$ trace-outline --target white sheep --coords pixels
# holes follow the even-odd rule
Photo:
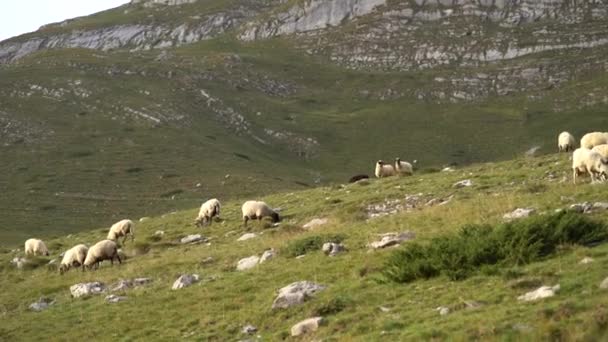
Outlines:
[[[603,144],[608,144],[608,133],[604,132],[591,132],[593,133],[588,133],[584,135],[581,139],[580,147],[584,148],[591,149],[595,146]]]
[[[260,220],[264,217],[271,217],[274,224],[280,220],[279,214],[269,207],[265,202],[259,201],[246,201],[242,206],[242,215],[245,228],[249,219],[256,219]]]
[[[375,175],[378,179],[379,178],[387,177],[396,175],[396,173],[395,169],[393,165],[388,164],[381,160],[378,160],[376,164],[375,171]]]
[[[560,133],[558,137],[558,151],[561,152],[565,152],[574,151],[576,142],[574,136],[568,132],[564,131],[565,132]]]
[[[411,163],[399,160],[401,159],[396,157],[395,161],[395,165],[394,167],[398,175],[413,175],[413,168]]]
[[[202,204],[199,211],[198,216],[195,221],[196,226],[201,227],[207,223],[211,224],[214,217],[219,216],[220,212],[221,205],[219,201],[215,198],[214,198],[207,201]]]
[[[573,160],[572,168],[573,170],[573,181],[575,185],[577,176],[585,172],[589,173],[592,183],[596,181],[598,176],[602,179],[608,177],[608,160],[604,159],[599,153],[585,148],[579,148],[574,151],[572,160]]]
[[[115,257],[120,264],[122,262],[118,253],[118,248],[116,242],[112,240],[102,240],[97,243],[90,248],[88,250],[83,266],[90,269],[94,267],[97,268],[99,267],[99,263],[104,260],[110,260],[112,265]]]
[[[33,255],[42,255],[49,256],[49,252],[45,244],[42,240],[33,238],[32,238],[30,239],[29,239],[25,242],[24,251],[26,255],[32,254]]]
[[[602,144],[593,147],[592,151],[594,151],[600,154],[603,158],[608,159],[608,144]]]
[[[106,239],[116,241],[119,237],[124,237],[122,243],[123,245],[130,234],[132,243],[134,240],[134,224],[131,220],[127,219],[122,219],[124,220],[119,221],[112,225],[110,229],[108,235]]]
[[[86,258],[88,250],[87,246],[83,244],[79,244],[66,251],[63,256],[59,269],[60,275],[67,271],[72,267],[78,267],[82,266],[82,270],[84,271],[84,262]]]

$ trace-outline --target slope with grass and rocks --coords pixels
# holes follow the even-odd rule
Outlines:
[[[440,172],[418,173],[411,177],[391,178],[266,195],[261,198],[279,211],[283,219],[278,226],[265,220],[242,227],[239,205],[250,196],[224,201],[221,219],[201,229],[192,224],[197,208],[171,213],[137,222],[135,243],[122,246],[123,264],[111,266],[107,261],[96,271],[71,270],[62,276],[56,271],[60,253],[78,242],[90,244],[105,237],[108,229],[97,229],[46,240],[52,256],[21,259],[21,269],[10,262],[23,256],[20,250],[6,249],[0,255],[2,324],[0,334],[5,340],[29,340],[54,336],[68,339],[99,338],[115,339],[292,340],[334,339],[338,340],[523,339],[600,340],[606,337],[608,288],[606,266],[608,259],[608,191],[605,184],[572,184],[567,153],[453,168]]]

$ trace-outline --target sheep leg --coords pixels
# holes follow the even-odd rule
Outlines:
[[[119,264],[122,264],[122,262],[118,253],[117,251],[116,255],[117,261],[118,259]]]
[[[249,220],[248,216],[244,216],[243,218],[244,224],[245,229],[247,226],[248,218]]]
[[[577,173],[577,169],[575,168],[573,168],[573,183],[576,184]]]

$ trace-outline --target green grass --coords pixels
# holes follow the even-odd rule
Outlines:
[[[281,207],[284,219],[278,227],[267,229],[265,223],[254,222],[245,231],[239,216],[241,198],[223,202],[222,221],[200,230],[192,224],[197,208],[149,219],[136,225],[136,245],[126,244],[125,251],[130,257],[120,266],[103,265],[98,271],[82,273],[75,269],[62,276],[39,261],[34,269],[16,270],[7,263],[16,254],[6,251],[0,255],[0,301],[3,314],[0,336],[8,340],[31,340],[51,336],[74,339],[107,337],[113,339],[158,339],[235,340],[246,338],[240,331],[245,324],[254,324],[264,340],[279,340],[287,338],[291,325],[313,315],[323,314],[327,322],[319,331],[306,337],[333,340],[507,339],[530,340],[562,338],[566,340],[598,340],[605,338],[608,292],[597,287],[607,275],[608,243],[590,247],[563,244],[552,254],[524,265],[502,266],[495,272],[476,272],[462,281],[452,281],[445,275],[403,284],[382,281],[382,269],[392,253],[389,249],[370,252],[366,246],[381,233],[409,230],[417,234],[414,242],[406,242],[400,250],[416,243],[431,243],[438,237],[455,233],[466,224],[500,225],[503,214],[517,207],[533,206],[541,217],[575,202],[604,200],[608,192],[604,185],[561,183],[561,176],[569,175],[567,155],[548,156],[474,165],[451,172],[420,174],[411,177],[374,180],[368,185],[355,184],[273,194],[261,197],[273,207]],[[153,283],[143,288],[127,291],[128,301],[117,304],[105,304],[102,295],[84,299],[70,299],[68,287],[78,282],[99,280],[109,284],[120,279],[151,276]],[[277,288],[298,280],[311,280],[329,287],[303,305],[284,310],[270,310]],[[454,196],[448,204],[441,206],[419,206],[413,210],[366,220],[366,206],[419,193],[434,198]],[[288,253],[290,247],[330,235],[340,235],[348,251],[336,257],[328,257],[318,250],[308,250],[305,257],[296,259]],[[105,230],[96,229],[48,240],[52,258],[73,245],[82,242],[90,244],[105,237]],[[271,247],[280,252],[277,257],[246,272],[235,272],[235,265],[240,258],[256,255]],[[532,303],[523,303],[516,300],[518,296],[541,285],[559,284],[562,288],[555,297]],[[179,273],[199,273],[203,280],[192,287],[177,291],[169,289]],[[42,313],[29,312],[26,307],[42,295],[58,300],[55,305]],[[178,238],[198,232],[210,238],[209,244],[179,246]],[[300,229],[303,224],[316,217],[326,217],[330,222],[311,231]],[[464,178],[472,179],[474,187],[455,190],[451,184]],[[608,212],[597,212],[588,217],[594,222],[608,223]],[[246,231],[255,231],[261,236],[244,242],[235,242]],[[453,312],[442,317],[434,308],[448,306]],[[560,175],[557,180],[546,179],[546,170]],[[596,261],[582,266],[578,261],[588,256]],[[483,304],[475,309],[466,308],[469,300]],[[545,186],[528,192],[529,182]],[[162,238],[151,238],[158,229],[166,232]],[[380,311],[379,306],[390,308],[388,312]],[[23,326],[24,320],[37,322]]]

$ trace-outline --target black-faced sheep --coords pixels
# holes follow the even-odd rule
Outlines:
[[[401,161],[400,158],[396,158],[395,161],[395,169],[398,175],[406,175],[410,176],[413,175],[413,169],[412,164],[408,163],[410,162]]]
[[[111,240],[103,240],[90,247],[88,250],[83,266],[89,269],[94,268],[98,268],[100,262],[106,260],[110,260],[112,265],[115,258],[116,258],[120,264],[122,262],[118,253],[118,248],[116,242]]]
[[[577,176],[586,172],[590,175],[592,183],[600,179],[608,177],[608,161],[597,152],[584,148],[579,148],[574,151],[572,160],[573,178],[573,182],[575,185]]]
[[[198,216],[195,220],[195,225],[199,227],[203,226],[207,223],[212,224],[213,218],[220,215],[220,210],[221,206],[220,201],[214,198],[207,201],[202,204],[199,211]]]
[[[78,267],[82,266],[82,270],[84,271],[84,262],[86,258],[88,250],[87,246],[83,244],[80,244],[73,247],[64,253],[59,269],[60,275],[67,271],[72,267]]]
[[[260,220],[264,217],[271,217],[273,223],[279,222],[280,220],[279,214],[269,207],[265,202],[259,201],[246,201],[242,206],[242,215],[245,228],[249,219],[256,219]]]
[[[576,142],[574,136],[568,132],[563,131],[565,132],[560,133],[558,137],[558,151],[561,152],[565,152],[574,151]]]
[[[608,144],[608,133],[604,132],[593,132],[585,134],[581,139],[580,146],[582,148],[591,149],[595,146],[603,144]]]
[[[39,239],[31,238],[26,241],[24,247],[24,251],[26,255],[40,255],[49,256],[49,252],[46,246],[43,241]]]
[[[390,164],[388,164],[381,160],[378,160],[375,167],[375,175],[378,179],[379,178],[387,177],[396,175],[396,172],[394,166]]]

